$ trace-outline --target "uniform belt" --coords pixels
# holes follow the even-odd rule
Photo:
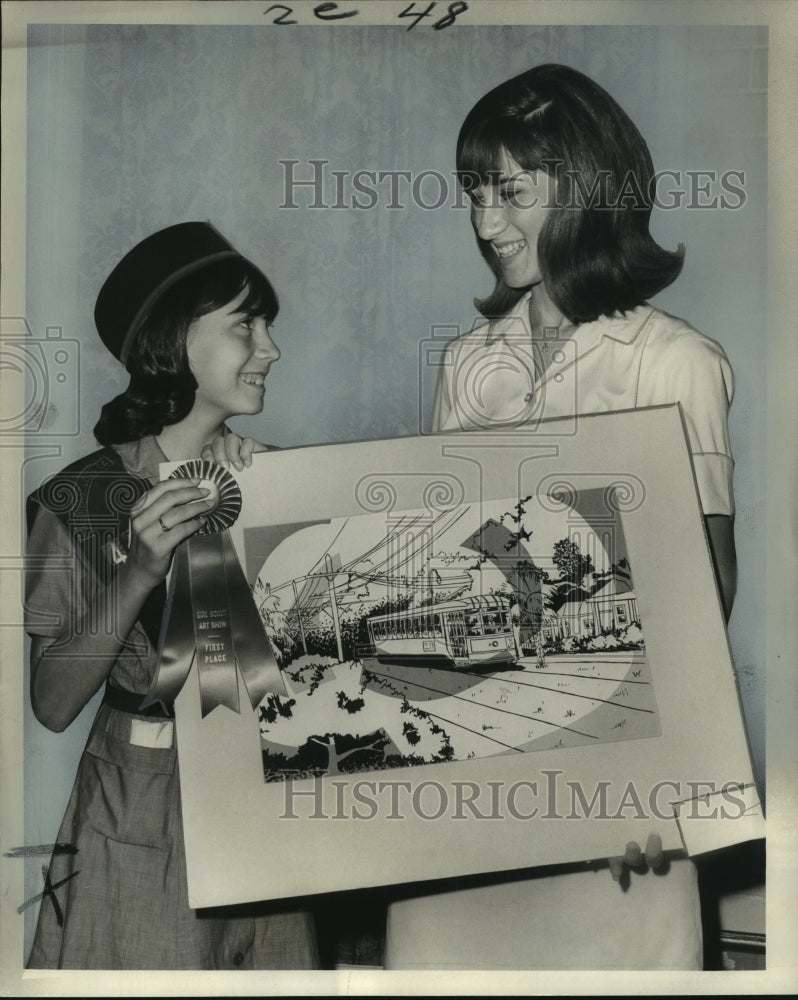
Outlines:
[[[174,718],[174,705],[164,703],[160,701],[144,709],[139,707],[146,696],[125,690],[109,683],[106,683],[103,699],[104,703],[117,710],[138,716],[168,719]]]

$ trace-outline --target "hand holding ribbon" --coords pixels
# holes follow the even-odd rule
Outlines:
[[[240,489],[230,473],[212,462],[193,460],[177,468],[169,478],[201,480],[217,503],[205,516],[203,528],[176,548],[159,644],[159,662],[153,682],[141,709],[158,702],[172,704],[183,686],[196,656],[203,718],[221,704],[239,713],[237,666],[241,671],[253,710],[269,692],[286,693],[284,684],[227,529],[234,523],[240,513],[242,501]]]

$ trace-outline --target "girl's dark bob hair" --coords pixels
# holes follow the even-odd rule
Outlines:
[[[238,311],[249,317],[263,317],[268,325],[276,318],[279,308],[277,296],[268,280],[254,265],[239,257],[209,263],[171,286],[157,299],[141,322],[126,362],[131,381],[126,391],[103,406],[100,419],[94,429],[95,438],[104,446],[136,440],[151,434],[159,434],[164,427],[178,422],[188,415],[193,407],[197,383],[189,367],[186,344],[189,327],[197,319],[230,303],[247,289]]]
[[[648,146],[629,117],[606,91],[579,71],[549,63],[532,69],[494,88],[473,107],[460,130],[457,147],[457,177],[466,192],[482,185],[495,186],[502,173],[502,160],[507,154],[526,171],[543,170],[556,179],[556,201],[541,230],[537,249],[541,273],[549,296],[571,322],[580,323],[634,308],[670,284],[681,271],[685,247],[680,244],[676,252],[666,251],[651,238],[649,227],[655,178]],[[488,319],[503,315],[525,294],[525,289],[510,288],[502,281],[500,265],[488,242],[477,236],[480,251],[497,279],[493,293],[474,304]]]

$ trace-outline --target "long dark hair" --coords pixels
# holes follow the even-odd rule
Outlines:
[[[605,90],[581,73],[562,65],[546,64],[530,70],[498,86],[483,97],[466,116],[457,143],[457,174],[465,190],[496,183],[506,153],[525,170],[542,170],[557,178],[556,205],[545,221],[538,242],[538,258],[546,291],[564,315],[577,324],[634,308],[672,282],[681,271],[685,249],[681,244],[676,252],[666,251],[655,242],[649,231],[655,173],[648,147],[630,118]],[[496,285],[490,296],[474,302],[483,314],[491,318],[505,314],[525,294],[525,289],[509,288],[502,280],[500,266],[489,244],[477,236],[480,251],[495,275]]]
[[[103,406],[94,434],[101,445],[107,445],[136,440],[150,434],[158,434],[164,427],[178,422],[187,416],[193,406],[197,384],[188,364],[186,341],[189,328],[196,319],[230,303],[246,289],[247,293],[240,306],[240,311],[252,317],[263,316],[270,325],[279,311],[278,299],[271,285],[262,273],[243,258],[232,258],[208,264],[166,290],[155,302],[141,322],[126,363],[131,382],[125,391]]]

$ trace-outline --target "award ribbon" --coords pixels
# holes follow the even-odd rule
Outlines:
[[[141,709],[158,702],[171,706],[183,686],[196,656],[197,660],[202,718],[221,704],[239,713],[237,666],[241,672],[253,710],[269,692],[286,693],[283,680],[267,639],[249,587],[227,530],[239,516],[242,502],[240,490],[232,475],[215,463],[195,460],[179,466],[169,478],[200,479],[216,496],[216,506],[206,515],[203,529],[176,548],[159,643],[159,660],[155,676]]]

